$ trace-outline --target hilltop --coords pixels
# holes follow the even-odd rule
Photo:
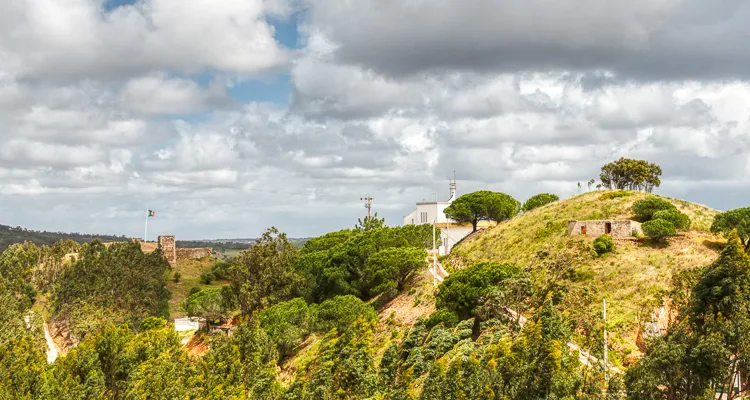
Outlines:
[[[630,208],[635,201],[654,195],[641,192],[624,191],[620,197],[613,197],[610,191],[593,191],[548,204],[520,215],[489,229],[475,233],[456,246],[445,264],[450,271],[483,261],[511,262],[529,270],[537,277],[537,284],[552,279],[549,272],[542,271],[552,258],[567,255],[570,261],[563,285],[568,293],[579,295],[586,304],[571,304],[571,309],[586,307],[589,318],[600,319],[602,299],[607,298],[609,327],[619,335],[613,339],[623,356],[638,350],[635,346],[638,322],[649,318],[655,305],[660,305],[665,292],[669,287],[673,275],[679,271],[709,264],[716,258],[725,240],[708,232],[717,211],[704,206],[681,200],[664,197],[692,220],[691,231],[669,239],[669,246],[658,246],[642,239],[615,239],[615,251],[600,257],[588,250],[595,237],[567,234],[568,220],[635,219]]]
[[[69,239],[81,244],[97,239],[99,239],[105,242],[124,241],[128,240],[125,236],[90,234],[39,231],[31,230],[20,227],[13,227],[4,225],[0,225],[0,253],[15,243],[31,242],[38,246],[45,245],[51,245],[59,241]]]

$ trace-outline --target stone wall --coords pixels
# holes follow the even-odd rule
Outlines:
[[[208,257],[212,255],[212,248],[176,248],[176,255],[177,261],[185,260],[190,259],[198,259]]]
[[[158,243],[161,248],[164,255],[168,263],[173,267],[175,266],[178,259],[177,255],[177,251],[175,239],[175,236],[158,236]]]
[[[569,221],[568,226],[568,235],[579,235],[584,233],[588,236],[599,236],[607,233],[606,230],[607,224],[610,224],[612,237],[631,237],[634,231],[640,234],[642,233],[641,225],[639,222],[628,220],[590,220],[586,221]]]

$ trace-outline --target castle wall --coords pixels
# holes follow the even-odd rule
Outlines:
[[[177,260],[177,251],[176,247],[175,236],[158,236],[158,243],[161,248],[164,255],[166,259],[170,266],[175,267]]]
[[[212,255],[212,248],[176,248],[176,258],[178,261],[190,259],[198,259],[208,257]]]

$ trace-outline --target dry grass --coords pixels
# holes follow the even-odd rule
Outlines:
[[[589,277],[578,285],[593,284],[597,289],[597,299],[590,305],[591,313],[600,312],[602,298],[607,298],[609,326],[620,330],[621,338],[629,349],[634,350],[632,333],[641,307],[649,301],[659,301],[663,290],[669,287],[672,275],[680,270],[708,264],[716,258],[724,240],[707,232],[717,211],[706,207],[680,200],[665,198],[692,219],[692,228],[688,233],[670,239],[667,247],[651,245],[647,240],[616,240],[615,252],[599,257],[584,257],[575,267]],[[543,251],[553,254],[582,245],[591,245],[593,237],[567,235],[567,221],[572,220],[615,219],[632,219],[631,205],[637,200],[645,198],[648,194],[630,191],[627,196],[608,199],[601,199],[602,192],[590,192],[559,201],[531,211],[471,237],[454,249],[452,266],[482,261],[513,262],[532,269],[539,265],[538,252]]]

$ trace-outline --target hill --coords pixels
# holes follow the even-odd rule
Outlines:
[[[128,239],[124,236],[89,234],[38,231],[30,230],[20,227],[13,227],[4,225],[0,225],[0,253],[15,243],[31,242],[37,245],[51,245],[59,241],[69,239],[81,244],[97,239],[107,242],[118,241],[127,241]]]
[[[569,310],[585,309],[589,313],[578,318],[601,319],[602,298],[606,298],[608,306],[608,328],[617,334],[612,340],[622,359],[636,349],[639,322],[648,320],[655,306],[660,305],[673,275],[679,271],[709,264],[716,258],[725,240],[708,232],[716,211],[704,206],[677,199],[665,198],[692,219],[691,230],[679,236],[670,238],[668,246],[657,246],[646,240],[623,239],[615,240],[615,251],[598,257],[589,250],[594,237],[567,234],[568,220],[634,219],[631,210],[633,202],[652,195],[640,192],[623,192],[621,197],[612,197],[612,192],[594,191],[551,203],[469,236],[453,249],[453,253],[445,262],[447,269],[455,270],[474,263],[484,261],[512,262],[533,272],[538,286],[553,281],[562,286],[562,291],[568,294]],[[564,271],[555,272],[554,267]]]

